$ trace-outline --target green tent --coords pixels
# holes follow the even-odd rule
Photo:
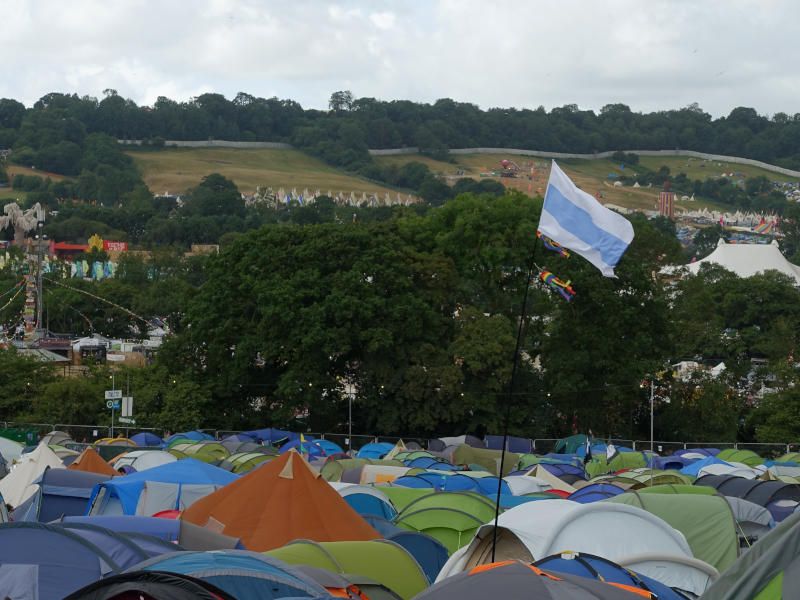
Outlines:
[[[222,461],[219,466],[224,469],[237,474],[249,471],[262,463],[274,459],[278,455],[269,455],[258,452],[243,452],[233,454]]]
[[[438,540],[447,548],[450,554],[470,542],[475,532],[478,528],[494,519],[496,506],[482,495],[470,492],[442,492],[440,493],[429,493],[407,504],[394,519],[395,525],[403,529],[425,533]]]
[[[423,450],[416,450],[414,451],[404,451],[397,454],[393,457],[395,460],[406,461],[424,457],[431,458],[435,458],[430,452]]]
[[[458,465],[465,465],[476,464],[485,468],[491,473],[497,475],[499,471],[502,451],[476,448],[467,445],[463,445],[456,448],[452,454],[452,463]],[[505,457],[503,463],[503,477],[509,474],[516,466],[519,461],[519,455],[515,453],[505,452]]]
[[[646,467],[647,463],[645,458],[641,452],[620,452],[611,460],[610,464],[606,459],[606,456],[602,454],[597,456],[593,455],[592,458],[584,467],[588,475],[591,477],[605,473],[623,470],[628,470]]]
[[[776,462],[794,462],[800,465],[800,452],[789,452],[776,459]],[[2,433],[0,431],[0,436]]]
[[[780,523],[746,552],[709,587],[702,595],[702,600],[784,600],[797,597],[800,578],[800,512],[795,512]]]
[[[737,524],[728,502],[722,496],[697,494],[670,494],[627,492],[601,501],[630,505],[641,508],[660,518],[683,534],[695,557],[713,566],[721,572],[735,562],[738,556],[738,547]]]
[[[632,479],[636,481],[635,488],[658,485],[669,484],[685,485],[693,483],[693,478],[676,470],[656,470],[644,468],[638,468],[629,470],[619,474],[628,479]]]
[[[386,485],[376,485],[375,487],[386,495],[390,500],[395,509],[400,512],[411,502],[421,497],[426,496],[432,493],[432,488],[408,488],[400,486]]]
[[[763,464],[764,463],[764,459],[751,450],[729,448],[720,451],[715,458],[727,462],[736,462],[744,464],[751,467]]]
[[[710,486],[698,486],[687,484],[676,484],[666,483],[648,487],[643,487],[636,490],[638,494],[649,493],[672,494],[688,494],[711,495],[718,495],[716,489]]]
[[[401,546],[388,540],[363,541],[321,542],[306,540],[297,540],[284,546],[264,553],[294,565],[308,565],[325,569],[337,573],[351,573],[368,577],[382,584],[393,591],[405,600],[408,600],[429,586],[424,572],[415,559]]]
[[[180,458],[176,452],[183,453],[186,457],[191,457],[210,464],[230,457],[230,452],[220,443],[212,441],[204,441],[200,442],[189,442],[170,445],[167,451],[174,454]]]
[[[585,447],[587,439],[591,439],[584,434],[576,434],[559,440],[557,441],[553,450],[554,453],[569,454],[575,454],[580,447]]]
[[[386,460],[362,458],[349,458],[345,459],[341,459],[327,460],[320,471],[323,478],[327,481],[341,481],[342,474],[347,470],[355,469],[370,464],[388,466],[397,466],[401,467],[405,466],[403,462],[395,459]]]

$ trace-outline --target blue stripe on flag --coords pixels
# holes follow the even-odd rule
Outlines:
[[[597,250],[605,263],[612,266],[616,264],[629,245],[611,233],[599,227],[593,222],[589,213],[574,204],[553,185],[549,185],[547,190],[544,207],[562,228],[584,242],[593,249]]]

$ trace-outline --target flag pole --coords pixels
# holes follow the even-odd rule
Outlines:
[[[520,314],[517,336],[513,358],[511,375],[509,381],[503,431],[503,440],[501,450],[501,456],[498,477],[495,511],[491,561],[495,563],[495,554],[497,538],[497,528],[500,506],[500,500],[507,443],[510,424],[510,413],[518,365],[518,361],[524,330],[524,324],[527,311],[527,300],[533,277],[533,272],[536,267],[535,258],[539,238],[535,238],[529,266]]]

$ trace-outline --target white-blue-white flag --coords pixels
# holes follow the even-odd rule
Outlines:
[[[538,229],[544,235],[550,238],[562,246],[581,255],[598,268],[606,277],[616,277],[613,269],[633,239],[634,233],[631,223],[623,216],[603,206],[591,195],[579,189],[553,161]]]

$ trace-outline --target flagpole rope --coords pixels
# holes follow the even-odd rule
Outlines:
[[[500,508],[500,501],[507,443],[510,424],[511,404],[514,393],[520,348],[522,343],[529,291],[532,283],[534,271],[537,267],[535,260],[538,238],[536,238],[531,256],[520,314],[516,343],[513,358],[511,375],[509,381],[503,431],[503,438],[497,488],[492,547],[492,562],[495,562],[495,557],[498,521]]]

